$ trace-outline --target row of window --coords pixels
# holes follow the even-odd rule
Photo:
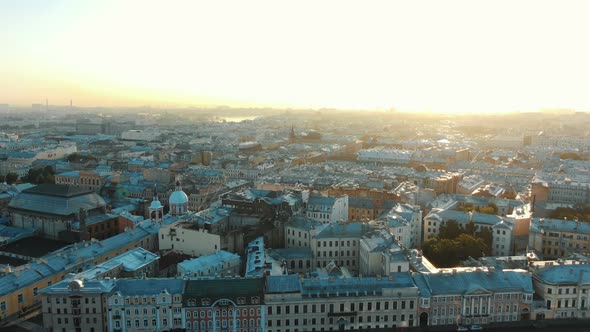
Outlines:
[[[347,304],[341,303],[337,305],[333,303],[327,304],[315,304],[287,305],[283,306],[279,305],[274,306],[270,305],[267,308],[267,312],[269,316],[274,314],[281,315],[284,307],[284,314],[290,314],[292,310],[296,314],[301,313],[307,313],[309,312],[314,313],[318,312],[321,313],[329,312],[331,313],[336,312],[335,309],[338,308],[340,312],[354,312],[358,310],[359,312],[377,310],[397,310],[398,308],[402,309],[414,309],[415,304],[415,300],[402,300],[400,301],[383,301],[351,303]]]
[[[57,308],[56,310],[56,314],[62,314],[62,311],[63,313],[64,314],[68,314],[68,310],[67,308],[63,308],[63,311],[60,308]],[[79,314],[80,313],[80,309],[72,309],[72,313],[77,314],[75,313]],[[95,307],[96,308],[92,308],[92,313],[95,314],[97,313],[97,308]],[[86,314],[90,314],[90,310],[89,308],[85,308],[85,312]],[[48,307],[48,313],[52,313],[52,308],[50,307]]]
[[[238,297],[237,299],[236,297],[236,302],[239,306],[240,305],[246,304],[247,299],[244,297]],[[206,306],[211,305],[211,299],[207,298],[203,298],[200,300],[201,304],[201,305]],[[259,304],[260,302],[260,297],[258,296],[249,297],[252,304]],[[197,302],[195,299],[189,299],[187,302],[189,306],[195,306]],[[226,300],[221,299],[219,302],[220,305],[226,305],[230,303]]]
[[[134,320],[134,326],[137,328],[142,327],[146,327],[151,326],[147,323],[149,323],[149,319],[144,319],[142,324],[140,323],[142,323],[139,319],[135,319],[137,320]],[[175,318],[173,321],[173,326],[181,326],[183,321],[179,318]],[[161,326],[166,327],[168,326],[168,320],[169,319],[166,318],[162,319]],[[121,321],[117,320],[115,320],[115,328],[120,329],[121,327]],[[156,318],[151,320],[151,324],[152,328],[157,326],[157,322]],[[126,323],[126,327],[130,328],[132,325],[132,321],[127,319]]]
[[[326,254],[328,254],[328,257],[338,257],[339,251],[337,250],[331,251],[333,250],[325,251],[319,251],[318,249],[317,253],[317,257],[327,257]],[[352,252],[350,250],[347,250],[346,253],[346,257],[350,257],[352,253],[352,257],[355,257],[356,255],[356,251],[353,250]],[[340,256],[345,256],[345,251],[340,251]],[[323,252],[323,256],[322,254]]]
[[[262,313],[260,308],[255,309],[251,308],[249,309],[236,309],[235,313],[237,318],[241,316],[244,317],[259,315]],[[200,310],[198,311],[192,311],[192,318],[212,318],[214,310]],[[215,317],[233,317],[234,313],[234,309],[215,310]],[[186,311],[186,317],[191,319],[191,311]]]
[[[158,301],[156,297],[151,297],[149,302],[148,303],[148,298],[146,297],[141,298],[135,297],[132,302],[130,298],[125,298],[124,302],[126,303],[124,304],[154,304]],[[173,302],[178,302],[182,301],[182,300],[181,296],[176,295],[174,296],[173,297]],[[165,303],[168,301],[167,297],[163,296],[159,299],[161,303]],[[115,305],[116,304],[119,304],[119,299],[115,297],[113,301]]]
[[[61,297],[63,298],[58,297],[54,297],[54,301],[53,302],[56,304],[68,304],[68,298],[66,297]],[[94,297],[90,298],[85,296],[84,301],[85,299],[85,304],[90,304],[88,303],[96,304],[96,298]],[[79,305],[81,301],[77,298],[71,300],[73,305],[74,304]],[[48,296],[46,299],[46,303],[52,303],[52,299],[53,298]]]
[[[186,321],[186,329],[205,330],[211,330],[215,327],[218,328],[222,328],[233,327],[234,321],[230,319],[228,320],[214,320],[196,322]],[[237,329],[242,328],[249,328],[258,330],[260,327],[260,319],[256,319],[256,321],[253,319],[248,320],[244,319],[242,320],[235,320],[236,326]]]
[[[358,245],[357,244],[357,240],[347,240],[346,242],[343,240],[339,242],[340,241],[327,241],[323,240],[325,241],[317,241],[317,247],[319,248],[323,246],[324,247],[338,247],[340,243],[340,246],[345,246],[345,242],[347,247],[354,246]]]
[[[451,316],[455,314],[455,311],[460,312],[460,307],[444,307],[440,308],[433,308],[433,316],[439,316],[437,315],[444,316],[449,315]],[[470,307],[466,307],[464,311],[464,315],[469,315],[488,314],[486,306],[482,306],[481,309],[477,306],[474,306],[472,311]],[[503,305],[497,305],[496,311],[499,313],[505,312],[506,313],[510,313],[510,305],[501,306]],[[518,312],[518,306],[513,304],[513,312]],[[490,307],[489,314],[494,313],[494,307]]]
[[[316,318],[290,319],[281,320],[281,319],[267,321],[267,328],[278,327],[282,327],[295,326],[295,327],[308,325],[317,326],[319,321],[319,325],[325,325],[327,323],[331,325],[340,322],[341,318],[330,317],[326,318],[323,317],[318,319]],[[358,317],[352,316],[347,318],[348,323],[350,324],[377,323],[387,323],[391,321],[395,326],[398,321],[398,315],[369,315],[364,317],[359,315]],[[409,321],[409,326],[413,326],[414,315],[408,315]],[[406,321],[406,314],[400,315],[401,322]]]
[[[65,324],[69,324],[69,318],[63,318],[63,323]],[[92,324],[97,324],[98,321],[96,317],[92,318]],[[62,318],[57,318],[57,323],[58,325],[62,324]],[[91,320],[89,317],[86,317],[86,324],[90,324]]]
[[[156,315],[157,311],[156,307],[152,307],[150,311],[149,309],[151,308],[143,308],[142,312],[144,316],[149,314],[147,313],[151,311],[151,315]],[[173,310],[174,313],[181,313],[182,309],[181,307],[174,307]],[[125,309],[125,313],[128,317],[129,316],[131,315],[131,311],[129,308]],[[137,308],[132,312],[136,315],[140,315],[140,310]],[[164,307],[162,307],[162,313],[165,314],[168,312],[168,308]],[[120,313],[118,309],[117,308],[114,312],[115,317],[116,315],[117,317]]]
[[[566,287],[564,288],[558,288],[558,294],[570,294],[570,288]],[[572,288],[571,289],[571,294],[575,294],[577,293],[577,289],[574,287]],[[547,288],[547,292],[548,294],[552,294],[553,293],[553,289],[551,288]],[[584,289],[582,289],[582,293],[585,294],[586,290]]]

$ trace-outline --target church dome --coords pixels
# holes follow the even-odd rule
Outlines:
[[[180,184],[178,181],[176,184],[176,190],[170,195],[169,200],[169,204],[170,206],[175,205],[180,205],[187,204],[188,202],[188,197],[186,193],[181,189]]]
[[[169,204],[171,205],[175,205],[184,204],[188,203],[188,196],[182,191],[175,191],[170,195],[169,200]]]

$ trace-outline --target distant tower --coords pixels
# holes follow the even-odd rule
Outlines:
[[[291,130],[289,136],[289,144],[291,144],[295,143],[295,135],[294,128],[292,125]]]
[[[154,187],[154,193],[153,200],[151,203],[149,207],[149,212],[150,218],[154,220],[157,223],[161,223],[163,215],[163,207],[157,196],[157,190],[155,186]]]

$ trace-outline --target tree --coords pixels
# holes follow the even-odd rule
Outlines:
[[[449,239],[431,238],[426,241],[422,247],[423,253],[435,266],[442,267],[449,267],[456,266],[459,262],[458,258],[459,248],[456,241]]]
[[[490,248],[485,244],[483,239],[474,237],[467,234],[461,234],[455,239],[450,239],[432,238],[427,240],[422,247],[423,253],[435,266],[442,267],[450,267],[457,266],[461,261],[466,260],[469,256],[476,259],[489,254]]]
[[[464,232],[464,231],[460,225],[454,220],[448,220],[447,222],[442,224],[440,227],[439,233],[439,237],[445,239],[453,239],[457,237]]]
[[[16,183],[19,177],[18,174],[11,172],[12,173],[8,173],[5,177],[5,180],[7,184],[12,184]]]
[[[94,155],[90,154],[86,155],[76,152],[73,153],[67,156],[66,160],[70,162],[86,162],[90,160],[97,160],[97,159]]]
[[[488,250],[491,250],[492,246],[493,238],[493,232],[490,228],[486,227],[482,227],[480,231],[475,235],[481,239],[482,239],[488,248]],[[492,253],[487,251],[486,255],[490,255]]]
[[[21,180],[28,182],[36,184],[47,183],[54,183],[55,181],[54,176],[54,172],[51,166],[47,166],[43,169],[30,169],[27,175]]]
[[[488,214],[493,214],[493,215],[497,214],[498,210],[497,206],[496,204],[492,202],[485,207],[481,208],[479,212],[481,213]]]
[[[475,258],[476,259],[488,254],[489,254],[489,250],[488,246],[484,243],[483,239],[479,238],[466,234],[462,234],[456,239],[457,245],[460,249],[458,255],[460,261],[465,260],[469,257]]]

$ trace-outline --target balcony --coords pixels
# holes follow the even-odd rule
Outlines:
[[[113,314],[113,319],[121,319],[121,315],[119,314],[115,314],[114,316]]]

